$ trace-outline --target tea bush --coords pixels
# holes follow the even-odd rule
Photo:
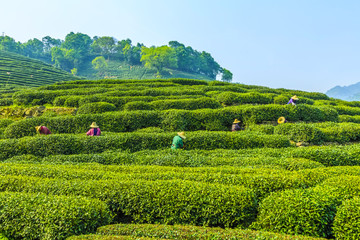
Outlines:
[[[93,114],[107,112],[115,111],[116,110],[116,106],[113,104],[105,102],[92,102],[94,103],[90,103],[82,105],[79,108],[77,114]]]
[[[360,219],[360,197],[354,197],[353,199],[345,200],[340,207],[338,207],[336,215],[334,221],[334,228],[333,226],[335,238],[340,240],[343,239],[359,239],[360,237],[359,219]]]
[[[8,164],[1,164],[2,175],[21,176],[32,176],[45,178],[58,178],[70,180],[115,180],[120,179],[129,181],[140,180],[154,181],[161,180],[183,180],[207,183],[214,183],[228,185],[234,185],[246,187],[254,191],[259,199],[263,198],[272,192],[295,188],[305,188],[317,184],[313,181],[309,181],[301,174],[294,172],[283,170],[276,170],[264,168],[249,169],[247,168],[226,168],[222,169],[202,168],[194,170],[190,168],[181,169],[166,167],[156,167],[118,166],[120,167],[110,166],[106,168],[96,165],[90,165],[73,167],[63,166],[53,166],[50,164]]]
[[[336,207],[342,200],[341,196],[333,193],[331,188],[319,188],[315,189],[302,189],[288,190],[272,194],[260,203],[258,219],[252,226],[257,229],[295,235],[297,234],[306,235],[317,237],[329,237],[333,236],[332,225],[336,212]]]
[[[123,150],[136,151],[148,149],[157,149],[170,148],[172,139],[177,133],[134,133],[109,134],[105,136],[94,137],[83,135],[64,134],[60,135],[53,135],[34,137],[26,137],[19,139],[12,139],[0,141],[0,146],[2,150],[0,153],[0,159],[5,159],[16,155],[29,154],[37,156],[45,156],[57,154],[61,154],[98,153],[107,150],[111,150],[119,149]],[[188,136],[185,142],[186,149],[207,149],[207,150],[220,148],[231,149],[240,149],[264,147],[272,147],[277,148],[290,146],[288,138],[284,136],[251,134],[245,132],[241,133],[215,132],[199,132],[187,133]]]
[[[335,110],[327,108],[321,108],[305,105],[300,105],[296,107],[291,106],[269,105],[248,106],[231,107],[223,109],[176,110],[156,111],[142,111],[120,112],[96,114],[84,114],[71,117],[70,116],[51,118],[34,118],[17,121],[7,127],[4,132],[5,137],[11,138],[27,136],[35,134],[35,126],[40,125],[46,125],[53,133],[75,133],[86,132],[92,122],[96,122],[100,127],[102,131],[120,132],[129,131],[133,131],[140,128],[151,127],[160,127],[165,130],[170,131],[178,131],[183,130],[190,131],[205,130],[220,131],[229,130],[235,117],[243,122],[260,123],[264,121],[272,121],[278,119],[279,116],[284,116],[291,121],[333,121],[337,120],[338,116]]]
[[[213,97],[216,99],[221,103],[228,105],[241,104],[269,104],[273,103],[273,98],[276,94],[266,93],[263,94],[255,92],[243,93],[227,92],[223,92]]]
[[[133,221],[137,223],[145,223],[187,224],[198,225],[230,227],[240,226],[247,227],[255,218],[256,214],[257,200],[253,190],[239,186],[229,186],[218,184],[213,184],[180,180],[156,181],[137,180],[133,181],[105,180],[100,181],[88,180],[74,180],[52,179],[29,177],[0,176],[2,185],[1,190],[41,193],[46,193],[50,196],[54,194],[59,195],[72,195],[96,198],[101,200],[107,203],[112,213],[116,215],[115,221]]]
[[[295,239],[302,240],[319,239],[305,236],[293,236],[280,234],[261,231],[257,231],[238,229],[229,229],[215,228],[180,225],[170,225],[148,224],[118,224],[114,225],[110,225],[99,227],[96,233],[101,236],[118,235],[116,236],[123,235],[137,237],[152,237],[164,239],[187,239],[191,240],[204,239],[233,239],[256,240],[260,239],[265,240],[271,240],[276,239],[280,240],[284,239],[289,240]]]
[[[304,141],[316,144],[319,144],[325,140],[325,137],[322,131],[314,126],[309,124],[303,123],[294,124],[288,123],[284,123],[286,124],[281,124],[276,127],[274,131],[275,134],[277,134],[289,136],[290,139],[297,142],[300,141]]]
[[[360,123],[360,116],[343,115],[339,115],[339,122],[347,122]]]
[[[0,192],[0,220],[1,218],[0,232],[11,238],[18,239],[63,239],[72,235],[93,232],[100,226],[108,224],[112,221],[112,217],[105,203],[98,200],[81,197],[71,196],[61,196],[49,195],[41,193],[26,193]]]

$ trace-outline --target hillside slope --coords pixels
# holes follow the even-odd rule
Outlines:
[[[157,71],[154,69],[148,69],[141,65],[131,65],[124,61],[114,60],[107,60],[108,66],[103,70],[95,70],[89,62],[85,69],[78,71],[78,75],[87,79],[97,80],[100,79],[136,79],[140,80],[145,79],[151,79],[160,78],[160,79],[177,78],[197,79],[202,80],[213,80],[204,75],[189,73],[181,71],[170,69],[165,69],[164,73],[160,76],[157,76]]]
[[[4,51],[0,51],[0,87],[5,88],[9,86],[35,87],[54,83],[64,81],[80,79],[62,70],[55,68],[52,66],[41,61],[26,57],[16,54]]]

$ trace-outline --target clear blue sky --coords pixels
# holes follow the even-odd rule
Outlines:
[[[69,32],[79,32],[87,34],[91,37],[98,36],[112,36],[119,40],[130,38],[135,45],[138,41],[148,46],[157,46],[166,45],[169,41],[176,40],[199,51],[209,52],[220,65],[230,70],[233,74],[233,82],[271,87],[323,92],[337,85],[350,85],[360,81],[360,27],[360,1],[354,0],[211,0],[184,0],[180,1],[162,0],[42,0],[11,0],[1,2],[0,25],[0,32],[12,37],[17,41],[24,42],[33,38],[41,38],[48,35],[54,38],[64,39]]]

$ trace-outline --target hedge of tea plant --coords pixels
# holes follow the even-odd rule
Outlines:
[[[123,181],[119,179],[113,180],[68,180],[56,178],[55,179],[21,176],[0,176],[1,180],[0,191],[11,191],[31,193],[45,193],[49,195],[80,196],[94,198],[104,201],[108,205],[109,209],[115,217],[114,221],[133,221],[139,223],[155,223],[200,225],[230,227],[240,226],[246,227],[255,219],[257,211],[257,199],[253,190],[240,186],[236,186],[180,180],[163,180],[151,181],[141,180]]]
[[[108,224],[112,221],[113,217],[109,211],[107,205],[103,202],[95,199],[73,196],[63,196],[49,195],[45,193],[38,192],[34,193],[8,192],[0,192],[0,232],[12,239],[64,239],[69,236],[77,234],[81,234],[95,231],[100,226]]]
[[[114,225],[110,225],[99,227],[97,231],[97,235],[104,236],[122,236],[145,237],[153,237],[163,239],[186,239],[190,240],[205,239],[236,239],[255,240],[259,239],[268,240],[277,239],[281,240],[284,239],[291,240],[295,239],[300,240],[307,240],[320,239],[306,236],[294,236],[269,232],[238,229],[230,229],[202,227],[195,226],[177,225],[144,224],[118,224]]]

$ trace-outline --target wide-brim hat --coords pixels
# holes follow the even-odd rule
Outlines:
[[[277,121],[279,124],[284,123],[286,121],[285,117],[281,116],[283,117],[279,117]]]
[[[184,139],[186,138],[185,135],[185,133],[183,132],[179,132],[177,133],[178,135],[179,136]]]
[[[239,123],[242,122],[237,119],[235,119],[233,123]]]
[[[299,100],[297,96],[295,95],[291,97],[293,100]]]
[[[35,128],[37,132],[40,130],[41,126],[36,126]]]
[[[92,125],[91,123],[90,128],[99,128],[99,126],[95,123],[97,122],[92,122]]]

